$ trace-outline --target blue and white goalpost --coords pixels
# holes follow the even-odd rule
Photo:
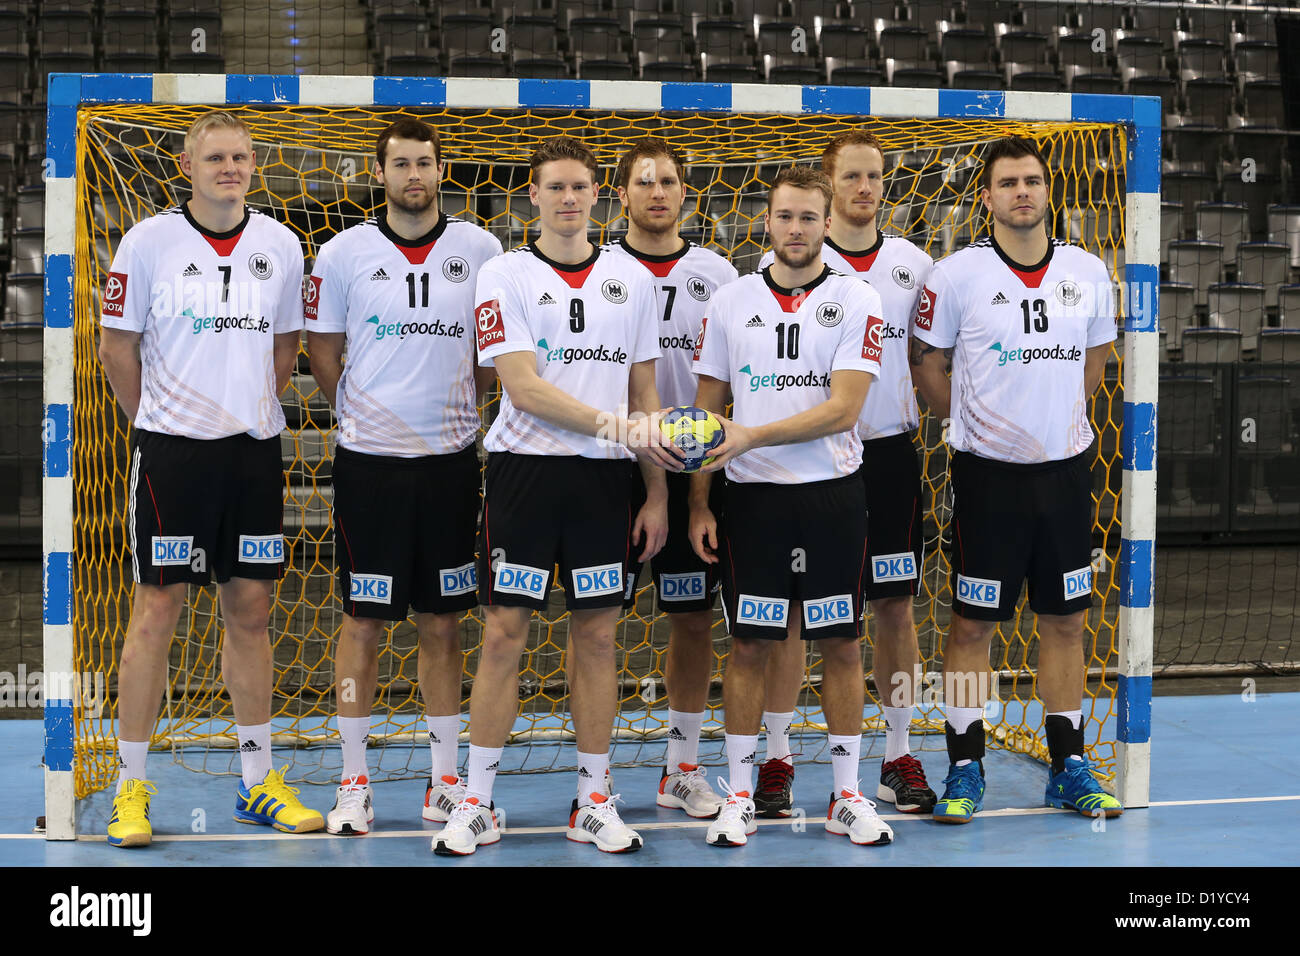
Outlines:
[[[78,113],[84,105],[116,103],[239,106],[423,107],[703,112],[713,114],[774,114],[1104,122],[1126,126],[1128,143],[1124,291],[1122,456],[1118,706],[1118,797],[1130,808],[1148,805],[1152,676],[1159,261],[1160,103],[1158,98],[1057,93],[559,80],[324,76],[129,74],[53,74],[48,93],[44,314],[43,507],[43,641],[47,694],[44,713],[45,819],[47,839],[75,839],[73,547],[74,262],[77,207]]]

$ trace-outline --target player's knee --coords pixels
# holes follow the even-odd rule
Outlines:
[[[875,619],[879,630],[891,633],[904,633],[912,624],[913,600],[911,596],[897,596],[870,601],[871,613]]]
[[[378,619],[362,618],[353,617],[344,613],[344,630],[351,640],[359,641],[369,644],[377,645],[385,633],[386,622]]]
[[[133,630],[139,635],[151,640],[162,639],[170,642],[185,596],[185,584],[161,586],[138,584],[135,591],[132,613]]]
[[[1083,642],[1085,612],[1079,612],[1075,614],[1062,616],[1039,616],[1037,629],[1041,640],[1059,643],[1066,643]]]
[[[712,640],[712,612],[690,612],[688,613],[674,614],[670,618],[673,640],[684,640],[694,642],[707,642]]]
[[[415,615],[418,637],[421,644],[431,648],[454,648],[459,650],[461,631],[458,615],[454,613],[439,614],[419,613]]]
[[[970,619],[957,614],[953,614],[948,638],[950,642],[963,645],[971,645],[988,644],[996,627],[996,622],[989,622]]]
[[[830,638],[819,641],[819,649],[823,662],[823,666],[828,664],[838,667],[846,667],[861,666],[861,650],[858,641],[853,638]]]
[[[772,642],[758,639],[733,637],[731,649],[729,655],[729,666],[734,665],[753,667],[763,667],[771,654],[773,646]]]

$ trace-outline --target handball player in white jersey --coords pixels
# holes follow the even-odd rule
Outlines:
[[[339,435],[332,473],[334,542],[343,615],[335,661],[343,767],[335,805],[325,821],[329,833],[366,834],[375,816],[366,753],[376,686],[379,648],[387,622],[402,620],[413,609],[418,638],[418,674],[432,756],[432,771],[422,810],[423,819],[443,821],[464,795],[457,773],[462,661],[459,617],[477,605],[475,540],[480,494],[480,469],[474,441],[480,424],[477,401],[495,378],[491,369],[476,370],[474,334],[474,285],[480,265],[501,253],[501,243],[477,225],[441,213],[437,197],[444,169],[437,132],[422,121],[405,118],[378,134],[374,175],[385,191],[385,204],[374,217],[340,232],[319,249],[307,290],[306,328],[313,375],[337,412]]]
[[[937,263],[923,292],[913,324],[912,372],[925,401],[936,415],[950,418],[952,517],[952,622],[944,647],[946,731],[950,770],[933,814],[939,822],[967,823],[981,807],[985,786],[983,708],[988,693],[989,651],[995,625],[1013,617],[1024,581],[1040,640],[1037,688],[1046,710],[1045,728],[1051,764],[1045,802],[1092,816],[1122,814],[1120,802],[1102,790],[1086,759],[1082,723],[1085,615],[1092,602],[1090,448],[1089,401],[1100,382],[1116,331],[1113,286],[1104,263],[1083,249],[1048,237],[1049,194],[1047,161],[1032,140],[1008,137],[989,146],[981,176],[981,198],[992,219],[992,234]]]
[[[568,816],[567,838],[613,853],[639,850],[643,839],[621,820],[606,783],[618,691],[614,633],[637,561],[649,560],[662,547],[667,531],[667,493],[662,468],[681,469],[681,461],[659,430],[655,367],[659,354],[654,293],[646,270],[587,241],[588,221],[596,200],[599,168],[591,151],[576,139],[560,136],[544,141],[531,156],[530,199],[538,211],[538,239],[484,264],[477,281],[476,327],[479,363],[496,368],[503,387],[501,409],[483,444],[488,452],[478,570],[479,597],[486,610],[483,644],[472,692],[466,794],[432,842],[438,855],[464,855],[501,837],[492,809],[493,783],[518,710],[519,661],[528,637],[532,612],[546,609],[556,565],[569,612],[568,673],[578,761],[577,791]],[[637,457],[641,463],[647,498],[638,509]]]
[[[920,421],[908,359],[907,336],[920,291],[933,264],[927,255],[905,238],[885,234],[880,227],[884,184],[884,153],[874,133],[852,129],[833,138],[823,151],[822,166],[834,189],[830,228],[821,259],[834,270],[867,280],[883,299],[881,375],[867,397],[857,426],[863,445],[861,476],[867,493],[869,561],[865,595],[872,613],[873,676],[888,731],[876,795],[904,812],[930,812],[936,800],[919,761],[910,752],[909,731],[915,700],[914,676],[920,659],[912,603],[918,589],[923,548],[920,468],[913,438]],[[793,761],[787,734],[804,676],[803,649],[792,642],[773,654],[763,719],[767,730],[767,758],[760,767],[755,803],[761,816],[787,816],[792,808]],[[773,260],[769,251],[760,262],[760,268]]]
[[[146,774],[147,750],[167,681],[168,651],[189,586],[217,582],[224,632],[222,675],[234,709],[241,769],[234,810],[235,820],[299,833],[322,828],[322,815],[303,806],[271,763],[272,654],[268,631],[272,592],[284,561],[281,434],[286,422],[277,395],[289,381],[301,338],[303,261],[300,244],[291,229],[244,204],[256,164],[249,127],[228,112],[209,112],[196,119],[187,133],[179,165],[192,182],[191,198],[133,226],[119,242],[103,294],[100,359],[117,400],[132,422],[127,524],[135,589],[119,670],[118,700],[120,780],[107,831],[110,846],[141,846],[150,843],[149,799],[157,790]]]
[[[881,297],[867,283],[832,271],[820,258],[833,193],[821,170],[797,166],[780,171],[769,194],[766,224],[776,259],[770,267],[725,286],[715,293],[696,348],[695,369],[700,383],[695,404],[720,414],[730,392],[735,404],[717,460],[692,480],[690,531],[693,546],[704,561],[721,565],[723,608],[732,643],[723,683],[729,780],[720,782],[728,797],[705,836],[713,846],[742,846],[756,830],[753,773],[768,658],[774,642],[817,639],[825,668],[820,698],[826,715],[834,788],[827,806],[826,830],[860,844],[889,843],[892,833],[857,787],[865,684],[859,640],[867,546],[866,496],[858,471],[863,446],[855,430],[871,381],[880,374]],[[719,524],[707,500],[714,470],[726,466],[722,519]]]
[[[660,356],[656,364],[656,380],[660,401],[667,407],[691,405],[697,392],[692,358],[701,323],[715,289],[737,279],[737,272],[727,259],[680,236],[679,223],[686,193],[684,160],[666,140],[646,136],[632,143],[617,165],[615,180],[627,223],[627,235],[606,248],[610,254],[646,270],[654,286]],[[699,740],[706,708],[713,662],[712,624],[717,582],[716,567],[701,561],[689,542],[689,474],[667,474],[669,527],[666,545],[651,561],[659,608],[669,615],[670,633],[663,672],[669,703],[669,725],[664,769],[656,797],[657,806],[679,809],[696,818],[713,817],[723,804],[698,767]]]

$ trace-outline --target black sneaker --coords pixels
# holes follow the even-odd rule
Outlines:
[[[755,809],[758,816],[766,818],[785,818],[791,815],[793,806],[792,789],[794,770],[792,763],[780,758],[766,760],[759,768],[757,790],[754,797]]]
[[[880,781],[877,793],[879,799],[893,803],[898,811],[912,813],[930,813],[938,800],[935,792],[929,787],[922,766],[916,758],[908,754],[888,763],[882,764]]]

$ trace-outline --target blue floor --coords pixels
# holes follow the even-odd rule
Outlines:
[[[149,767],[161,791],[153,800],[154,845],[146,850],[111,849],[102,839],[111,800],[99,793],[79,806],[79,841],[52,844],[30,834],[43,805],[39,722],[0,720],[0,772],[7,784],[0,798],[0,863],[12,865],[116,866],[235,865],[625,866],[902,865],[1093,865],[1097,866],[1290,865],[1300,858],[1300,766],[1293,757],[1294,727],[1300,719],[1300,694],[1274,694],[1246,702],[1236,695],[1156,698],[1153,716],[1151,807],[1101,823],[1041,806],[1046,769],[1024,757],[990,751],[985,812],[966,826],[944,826],[914,815],[882,813],[895,829],[895,843],[881,847],[855,847],[821,828],[832,778],[828,764],[799,764],[794,803],[805,811],[802,820],[765,822],[746,848],[716,849],[704,844],[705,823],[653,806],[658,768],[618,769],[614,787],[624,796],[623,818],[641,830],[646,846],[637,854],[610,856],[563,838],[574,781],[571,772],[498,777],[495,800],[505,810],[507,831],[500,843],[458,861],[431,855],[429,835],[439,827],[419,820],[424,784],[416,779],[375,785],[376,830],[366,837],[292,836],[240,825],[231,820],[234,778],[195,774],[156,754]],[[303,801],[325,813],[333,803],[332,786],[303,786]],[[936,789],[947,768],[942,753],[919,754]],[[877,759],[863,762],[863,791],[873,790]]]

